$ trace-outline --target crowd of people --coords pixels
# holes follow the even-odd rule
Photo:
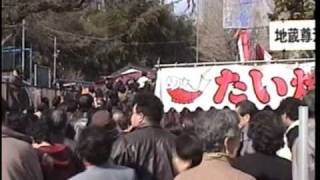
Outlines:
[[[23,109],[12,106],[2,99],[2,179],[9,180],[106,180],[207,180],[211,179],[226,180],[240,179],[247,180],[295,180],[299,179],[297,172],[299,165],[297,158],[299,151],[298,140],[298,107],[302,105],[309,105],[310,127],[308,142],[308,171],[309,179],[314,179],[315,136],[314,131],[314,98],[307,97],[303,100],[288,97],[281,102],[278,108],[274,110],[269,107],[259,111],[253,102],[247,100],[237,103],[235,111],[228,108],[218,109],[213,108],[205,112],[199,108],[193,112],[186,109],[179,113],[172,109],[165,113],[161,100],[152,93],[153,87],[151,82],[145,81],[141,86],[137,81],[131,80],[126,83],[119,81],[106,83],[105,88],[91,88],[84,90],[77,96],[56,96],[50,103],[48,98],[43,97],[35,110],[32,106]]]

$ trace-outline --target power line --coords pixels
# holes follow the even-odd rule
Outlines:
[[[43,24],[40,24],[41,26],[50,31],[60,34],[65,34],[70,35],[76,37],[84,38],[101,41],[114,41],[121,37],[122,36],[126,35],[126,33],[123,33],[114,37],[110,38],[104,38],[93,36],[84,35],[76,34],[68,32],[55,29],[49,27]],[[154,45],[173,44],[182,44],[193,43],[196,41],[180,41],[177,40],[173,41],[165,41],[161,42],[157,41],[145,42],[140,42],[136,41],[130,42],[119,42],[119,44],[132,46],[147,45]]]

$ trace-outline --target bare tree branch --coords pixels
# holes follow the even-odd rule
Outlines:
[[[6,36],[6,37],[2,39],[1,43],[2,47],[7,41],[8,40],[13,36],[13,33],[10,34]]]

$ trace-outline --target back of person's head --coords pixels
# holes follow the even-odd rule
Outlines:
[[[88,89],[89,92],[91,93],[95,93],[95,89],[94,86],[90,86]]]
[[[46,120],[42,117],[40,120],[35,123],[33,127],[33,132],[32,130],[31,135],[36,143],[46,142],[51,143],[49,136],[50,132],[49,131],[50,129]],[[48,116],[43,116],[46,117]]]
[[[113,110],[112,117],[112,118],[120,129],[123,130],[127,129],[129,126],[129,119],[127,115],[123,112],[119,110],[115,110],[114,112]]]
[[[81,158],[91,164],[96,165],[101,165],[109,160],[113,142],[115,141],[116,137],[113,131],[106,130],[105,128],[98,127],[94,126],[90,126],[90,127],[85,128],[80,135],[80,137],[81,141],[78,141],[77,144],[76,149]]]
[[[143,76],[147,76],[147,72],[142,72],[141,76],[142,75]]]
[[[88,94],[83,94],[85,95],[81,95],[79,98],[79,102],[78,100],[80,110],[85,111],[86,111],[92,108],[93,106],[93,102],[94,100],[92,96]]]
[[[161,125],[160,124],[161,120],[163,116],[164,111],[163,107],[163,103],[161,101],[158,97],[151,93],[140,93],[136,95],[133,102],[136,113],[140,113],[144,115],[146,117],[145,120],[146,120],[153,123]]]
[[[268,105],[264,107],[263,110],[274,111],[271,107],[272,106]]]
[[[67,120],[67,115],[65,111],[61,110],[54,110],[50,112],[42,117],[47,118],[46,120],[47,120],[49,128],[55,131],[62,131],[66,128]]]
[[[103,92],[101,88],[97,88],[95,91],[96,97],[103,97],[103,95],[104,97]]]
[[[58,107],[62,100],[60,96],[55,96],[52,101],[52,106],[56,108]]]
[[[27,115],[26,115],[21,112],[10,112],[6,114],[5,119],[5,126],[6,126],[14,130],[15,131],[25,134],[26,132],[26,127],[28,126],[28,122]]]
[[[41,112],[43,112],[49,109],[49,107],[46,103],[42,102],[37,106],[37,110]]]
[[[78,104],[77,101],[72,99],[73,100],[70,100],[66,102],[67,106],[67,110],[65,111],[73,113],[76,112],[77,108],[78,108]]]
[[[26,114],[34,114],[35,113],[34,108],[33,106],[28,106],[26,109]]]
[[[41,97],[41,103],[43,103],[47,106],[49,107],[49,99],[46,97]]]
[[[209,112],[207,111],[199,112],[194,119],[195,131],[198,136],[204,144],[204,148],[205,152],[220,152],[224,153],[228,150],[230,155],[234,156],[238,146],[239,146],[240,134],[240,130],[238,126],[239,121],[239,117],[235,111],[225,109],[223,110],[219,110],[216,112]],[[235,149],[230,149],[226,149],[225,144],[226,139],[229,143],[233,142]]]
[[[244,115],[249,114],[252,118],[256,112],[257,113],[258,110],[255,104],[252,102],[248,100],[243,100],[245,101],[242,101],[236,104],[236,108],[238,108],[238,113],[242,116],[246,116]]]
[[[297,99],[293,97],[289,97],[281,101],[279,106],[277,110],[278,115],[282,116],[280,115],[286,114],[287,117],[290,118],[291,121],[295,121],[298,120],[299,108],[299,106],[305,106],[306,104],[301,100]]]
[[[107,89],[111,90],[113,87],[113,81],[108,81],[105,85]]]
[[[282,124],[279,116],[275,113],[271,111],[265,110],[258,112],[253,118],[253,119],[252,123],[250,123],[248,132],[248,136],[252,139],[253,148],[258,152],[270,155],[275,155],[276,151],[280,149],[283,145],[284,144],[283,140],[284,128]]]
[[[190,163],[189,169],[190,168],[195,167],[201,163],[203,154],[203,149],[202,144],[199,138],[193,133],[183,133],[177,137],[175,141],[176,147],[176,153],[178,157],[184,161],[189,161]]]
[[[182,114],[181,113],[180,119],[181,117],[181,122],[183,130],[184,131],[193,132],[194,130],[194,121],[193,117],[194,117],[196,113],[194,112],[187,111],[185,112]]]
[[[170,108],[168,112],[164,113],[163,117],[160,124],[162,125],[160,126],[168,130],[172,133],[176,135],[180,135],[181,134],[183,129],[180,120],[180,113],[178,113],[175,109],[171,108]]]
[[[308,111],[309,115],[310,118],[314,118],[315,108],[315,91],[310,92],[307,96],[305,96],[303,100],[304,100],[304,101],[308,107]]]
[[[116,123],[115,122],[112,118],[110,113],[106,110],[99,110],[93,114],[89,126],[93,126],[100,127],[105,128],[103,127],[109,128],[111,129],[116,127]]]

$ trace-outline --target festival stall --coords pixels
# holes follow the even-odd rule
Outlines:
[[[135,80],[139,79],[142,75],[142,73],[146,73],[148,78],[150,79],[154,79],[155,77],[155,72],[150,68],[138,66],[130,64],[128,64],[128,65],[122,68],[108,76],[102,76],[102,79],[106,79],[119,80],[123,81],[125,84],[128,80],[132,79],[136,79]]]
[[[255,103],[258,108],[262,109],[267,105],[274,109],[277,108],[281,100],[290,96],[301,99],[310,91],[315,88],[315,78],[314,74],[315,64],[315,59],[295,59],[293,60],[274,60],[271,62],[259,61],[237,62],[205,63],[190,64],[158,65],[157,77],[155,93],[163,102],[165,112],[172,108],[180,112],[185,108],[194,111],[199,107],[205,110],[209,110],[211,106],[220,109],[227,107],[234,109],[236,104],[241,101],[247,99]]]

